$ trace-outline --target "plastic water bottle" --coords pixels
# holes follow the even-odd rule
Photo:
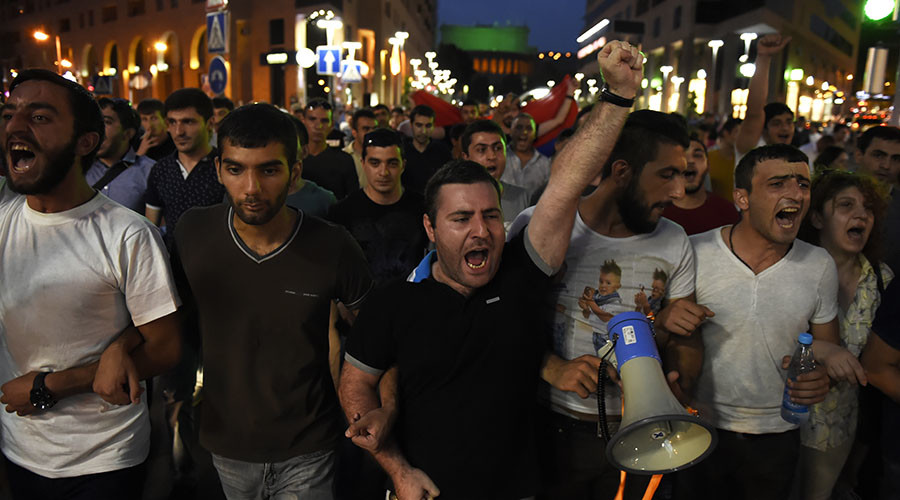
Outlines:
[[[812,335],[808,333],[801,333],[798,337],[798,345],[793,355],[789,365],[783,394],[781,413],[782,418],[788,422],[799,425],[805,423],[809,418],[809,409],[807,405],[802,405],[792,402],[790,398],[787,380],[791,380],[795,381],[799,375],[815,370],[815,363],[811,346],[813,339]]]

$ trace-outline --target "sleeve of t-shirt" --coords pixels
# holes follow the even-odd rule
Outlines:
[[[837,316],[838,308],[838,279],[836,267],[834,260],[826,255],[825,263],[825,267],[820,278],[817,291],[817,300],[816,309],[810,321],[813,324],[821,324],[828,323]]]
[[[168,255],[159,232],[148,225],[142,227],[124,239],[121,248],[119,258],[122,274],[122,282],[120,286],[126,298],[126,304],[135,326],[140,326],[175,312],[181,304],[170,268]]]
[[[396,312],[392,308],[387,292],[383,289],[374,293],[372,298],[363,306],[353,326],[347,342],[345,357],[345,361],[365,372],[374,375],[380,375],[396,362],[396,339],[393,324],[391,319]]]
[[[344,189],[347,195],[348,196],[361,188],[358,175],[357,175],[354,161],[350,155],[343,153],[344,158],[343,167],[344,172],[343,176]]]
[[[160,209],[162,206],[162,201],[157,187],[159,178],[159,164],[154,164],[150,171],[147,181],[147,187],[145,195],[145,202],[147,206],[156,209]]]
[[[668,299],[672,300],[686,297],[695,292],[695,280],[696,274],[694,256],[694,252],[689,239],[683,230],[679,229],[679,238],[680,258],[673,272],[668,284]]]
[[[546,263],[533,246],[528,236],[529,227],[527,226],[516,235],[505,245],[503,259],[510,259],[520,267],[521,273],[519,277],[524,279],[529,282],[543,283],[559,271]]]
[[[878,308],[873,322],[871,328],[882,340],[893,348],[900,350],[900,280],[893,280],[887,287],[882,297],[880,306]]]
[[[358,244],[347,231],[341,228],[340,233],[342,240],[338,264],[336,298],[349,309],[355,309],[359,307],[373,287],[374,284],[368,264],[362,251]]]

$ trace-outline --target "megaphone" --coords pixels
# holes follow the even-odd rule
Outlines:
[[[608,323],[609,338],[614,344],[616,363],[623,386],[624,408],[620,429],[607,444],[606,455],[609,462],[621,470],[638,474],[662,474],[681,470],[700,462],[712,452],[717,442],[717,434],[713,426],[688,412],[673,395],[666,381],[650,323],[644,315],[638,312],[626,312],[615,315]]]

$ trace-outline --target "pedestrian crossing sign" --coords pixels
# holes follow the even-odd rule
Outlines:
[[[341,63],[341,81],[345,83],[358,83],[362,81],[361,69],[361,65],[360,61],[352,60],[346,60]]]
[[[228,13],[225,11],[218,12],[212,12],[207,14],[207,48],[209,53],[228,53]]]

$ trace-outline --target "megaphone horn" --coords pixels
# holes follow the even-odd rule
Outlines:
[[[650,323],[644,315],[638,312],[624,312],[613,317],[608,323],[609,338],[615,341],[615,355],[619,373],[623,386],[624,410],[620,428],[607,445],[606,450],[607,460],[622,471],[640,474],[662,474],[681,470],[700,462],[712,452],[717,442],[715,427],[686,411],[670,390],[666,381]]]

